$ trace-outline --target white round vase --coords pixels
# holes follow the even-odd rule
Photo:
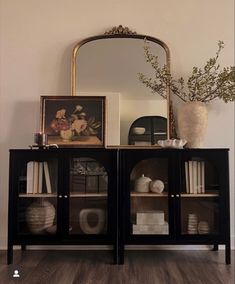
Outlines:
[[[181,105],[178,110],[177,120],[178,124],[178,135],[180,139],[183,139],[187,140],[187,145],[185,145],[189,148],[198,148],[202,147],[205,135],[207,128],[208,114],[206,104],[201,102],[188,102]]]

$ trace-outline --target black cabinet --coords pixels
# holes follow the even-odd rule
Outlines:
[[[9,215],[8,240],[8,263],[12,263],[13,249],[13,245],[21,245],[23,249],[27,245],[56,245],[60,244],[67,245],[113,245],[114,261],[116,263],[117,255],[117,168],[117,151],[113,150],[95,149],[52,149],[48,150],[10,150]]]
[[[119,228],[120,232],[119,253],[119,260],[122,264],[124,260],[124,252],[125,245],[152,244],[189,244],[193,245],[198,244],[209,244],[214,245],[214,249],[218,249],[218,244],[224,244],[226,247],[226,263],[230,263],[230,234],[229,205],[228,150],[224,149],[184,149],[180,150],[170,149],[162,149],[156,150],[152,149],[144,150],[136,149],[130,150],[126,149],[121,152],[121,164],[122,166],[120,174],[121,183],[119,195],[119,207],[120,217]],[[149,183],[148,191],[145,188],[145,183]]]
[[[114,263],[124,263],[125,245],[195,245],[204,244],[213,245],[214,249],[218,249],[218,245],[225,245],[226,263],[230,263],[230,235],[229,202],[228,149],[169,149],[151,148],[145,149],[129,148],[115,149],[93,148],[62,148],[58,149],[34,150],[10,150],[9,205],[8,246],[8,263],[12,263],[13,245],[21,245],[23,249],[28,245],[112,245]]]

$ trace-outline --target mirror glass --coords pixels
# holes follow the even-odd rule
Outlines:
[[[168,100],[161,97],[157,94],[153,94],[149,88],[139,81],[138,73],[142,73],[150,77],[154,77],[154,70],[146,60],[144,52],[144,35],[139,38],[130,35],[130,36],[119,37],[109,36],[98,37],[93,40],[89,40],[78,48],[74,56],[73,83],[74,95],[97,95],[106,96],[107,120],[106,143],[108,146],[115,145],[129,145],[129,131],[134,121],[141,117],[150,116],[160,116],[167,119],[168,111]],[[158,56],[158,59],[161,65],[168,64],[169,60],[166,48],[156,42],[147,39],[147,43],[150,45],[150,49],[153,54]],[[145,133],[137,131],[136,135],[147,135],[146,129]],[[168,136],[168,128],[166,125],[165,134],[165,140]],[[145,138],[141,139],[141,145],[145,144]],[[138,141],[131,144],[134,145],[140,145]],[[149,145],[148,139],[146,139],[146,145]],[[140,125],[143,131],[144,125]]]

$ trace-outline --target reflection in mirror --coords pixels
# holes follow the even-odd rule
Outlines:
[[[87,95],[106,95],[107,99],[107,116],[108,120],[107,133],[107,145],[128,145],[128,133],[133,122],[137,119],[144,116],[155,116],[168,117],[168,101],[156,94],[154,94],[139,81],[138,74],[140,72],[150,77],[153,77],[153,69],[146,61],[144,54],[144,36],[131,35],[121,37],[119,34],[119,37],[111,36],[106,36],[94,37],[95,40],[91,40],[80,46],[75,53],[74,64],[73,85],[74,95],[86,94]],[[169,55],[167,47],[153,41],[149,41],[147,37],[152,53],[158,55],[160,64],[169,64]],[[116,113],[116,117],[113,117],[114,108]],[[166,133],[168,133],[168,127],[166,127]]]

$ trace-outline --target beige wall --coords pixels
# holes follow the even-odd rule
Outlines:
[[[31,0],[0,0],[0,119],[1,123],[0,146],[0,174],[0,247],[6,247],[7,211],[8,177],[8,149],[27,147],[32,141],[32,133],[38,130],[39,112],[39,94],[68,94],[70,90],[70,56],[72,47],[78,41],[86,37],[101,33],[113,26],[121,24],[127,26],[141,34],[147,34],[161,39],[167,43],[171,52],[173,73],[177,75],[187,75],[192,66],[201,64],[216,51],[216,44],[219,39],[224,40],[226,44],[226,48],[221,58],[221,65],[234,65],[234,11],[234,0],[223,1],[219,0],[181,0],[177,1],[161,0],[151,0],[147,1],[139,0],[101,0],[97,1],[85,0],[49,0],[45,1]],[[210,105],[209,120],[209,128],[205,144],[209,147],[230,147],[231,211],[231,223],[234,224],[234,103],[226,105],[220,102]],[[232,234],[234,237],[234,226],[232,224]]]

